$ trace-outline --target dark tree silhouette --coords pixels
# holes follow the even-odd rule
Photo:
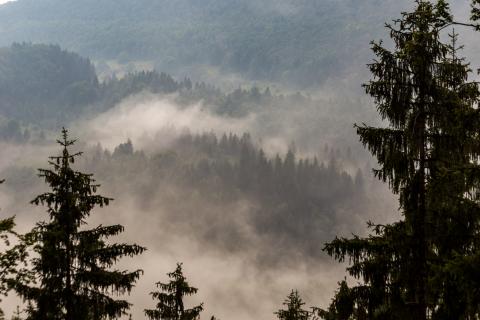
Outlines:
[[[480,175],[478,163],[479,150],[478,128],[480,124],[478,105],[480,95],[477,83],[468,81],[471,70],[465,60],[458,57],[459,48],[455,32],[450,33],[450,42],[443,41],[446,30],[455,23],[445,0],[435,2],[417,0],[415,11],[405,13],[392,25],[387,25],[395,48],[391,51],[379,43],[373,43],[373,51],[378,58],[369,66],[373,78],[364,88],[373,97],[379,113],[390,125],[386,128],[356,126],[361,141],[378,160],[380,168],[373,171],[379,179],[388,183],[393,192],[398,195],[404,220],[388,225],[369,225],[374,231],[368,238],[337,239],[326,245],[325,250],[341,262],[348,258],[353,264],[347,269],[351,276],[363,279],[363,284],[351,289],[351,295],[358,309],[370,319],[404,319],[408,317],[416,320],[433,319],[473,319],[479,316],[478,280],[480,271],[474,271],[479,258],[478,235],[480,216],[478,190]]]
[[[290,294],[287,297],[283,304],[287,308],[278,310],[275,314],[279,320],[308,320],[313,315],[312,312],[302,309],[305,304],[302,300],[297,290],[292,290]]]
[[[158,282],[156,285],[161,291],[152,292],[151,294],[153,299],[158,300],[158,302],[155,309],[146,309],[145,313],[148,318],[152,320],[193,320],[199,318],[200,313],[203,309],[203,303],[197,306],[187,309],[185,308],[183,300],[185,296],[190,296],[197,293],[198,289],[190,286],[186,280],[182,270],[182,264],[178,263],[175,271],[167,274],[171,280],[167,283]]]
[[[14,287],[20,283],[28,281],[29,277],[29,273],[25,269],[21,267],[22,263],[24,266],[28,256],[26,243],[21,235],[14,231],[15,223],[14,217],[4,219],[0,219],[0,239],[2,242],[2,251],[0,251],[0,298],[5,295]],[[0,315],[4,316],[2,309],[0,307]],[[5,180],[0,180],[1,185]],[[12,244],[12,240],[16,242],[16,244]]]
[[[130,305],[126,300],[114,300],[111,294],[123,294],[129,292],[143,271],[139,270],[131,272],[111,269],[121,257],[127,256],[134,257],[146,249],[138,245],[120,244],[107,244],[105,240],[122,232],[124,229],[122,225],[100,226],[93,229],[85,229],[87,219],[96,206],[102,207],[108,205],[112,199],[96,194],[98,187],[92,175],[75,171],[71,165],[81,153],[71,153],[70,148],[76,141],[69,139],[67,129],[62,129],[62,137],[58,142],[62,148],[62,155],[50,157],[51,169],[39,169],[39,176],[44,178],[51,190],[38,196],[31,202],[37,205],[46,205],[50,218],[48,222],[39,223],[30,234],[36,239],[34,250],[39,256],[32,260],[33,271],[36,275],[38,286],[22,285],[17,287],[18,294],[30,303],[29,319],[60,319],[64,320],[116,318],[124,314]]]

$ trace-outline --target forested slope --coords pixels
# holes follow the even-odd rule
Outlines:
[[[184,0],[98,1],[20,0],[0,6],[0,45],[8,45],[15,41],[57,43],[64,47],[97,60],[115,59],[121,62],[136,61],[153,61],[157,68],[174,74],[188,66],[207,65],[218,67],[225,71],[236,72],[250,79],[281,81],[303,87],[315,86],[331,76],[336,75],[355,64],[368,62],[368,41],[379,36],[384,19],[407,4],[399,4],[392,0],[385,1],[325,0],[277,1],[271,0],[259,2],[251,0],[208,0],[204,1]]]
[[[9,47],[0,48],[0,114],[9,118],[32,121],[47,120],[54,119],[61,122],[65,122],[69,116],[80,114],[85,106],[96,100],[99,86],[94,68],[90,61],[73,53],[65,51],[54,45],[33,45],[16,43]]]
[[[352,174],[345,172],[342,163],[348,162],[345,150],[336,151],[332,148],[329,161],[323,162],[315,158],[299,157],[293,149],[284,154],[268,155],[246,134],[240,136],[233,134],[216,135],[212,133],[196,134],[185,133],[173,140],[169,145],[154,152],[150,150],[138,150],[130,140],[110,150],[99,145],[88,147],[84,158],[77,164],[89,172],[95,172],[98,180],[113,197],[134,205],[137,219],[149,219],[155,224],[160,224],[165,234],[156,235],[159,242],[171,232],[182,232],[202,243],[226,252],[243,252],[256,246],[259,251],[258,263],[289,263],[285,255],[308,257],[308,261],[315,261],[324,257],[319,247],[345,226],[344,214],[350,212],[350,223],[356,223],[371,207],[371,199],[365,190],[370,187],[371,180],[364,177],[361,169]],[[41,185],[41,181],[36,178],[34,168],[13,165],[0,172],[9,182],[5,189],[17,203],[29,202],[24,195],[35,193]]]

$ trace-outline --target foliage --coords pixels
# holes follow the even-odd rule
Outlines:
[[[210,0],[200,2],[192,0],[178,0],[174,2],[164,0],[120,1],[103,1],[85,0],[81,2],[52,0],[46,1],[23,0],[0,7],[0,37],[2,45],[8,45],[14,41],[30,41],[36,43],[58,43],[64,47],[95,59],[116,60],[125,63],[132,61],[154,61],[157,69],[177,74],[196,66],[212,65],[254,79],[278,80],[291,84],[304,87],[315,86],[331,76],[335,76],[368,54],[366,46],[362,46],[376,31],[373,26],[380,24],[378,11],[382,10],[387,15],[404,7],[397,1],[390,0],[378,1],[328,0],[320,1],[314,0],[284,1],[266,0],[260,4],[253,0],[230,1]]]
[[[35,240],[34,250],[38,256],[32,260],[32,270],[39,286],[33,286],[28,284],[16,286],[18,294],[29,303],[29,319],[94,319],[115,318],[125,314],[130,305],[127,301],[112,299],[112,294],[119,295],[130,292],[135,282],[141,274],[141,269],[131,272],[111,269],[121,257],[127,256],[134,257],[146,249],[137,245],[109,243],[105,240],[120,233],[125,229],[121,225],[101,226],[91,229],[85,229],[87,219],[95,207],[108,205],[112,199],[96,194],[98,187],[91,175],[76,171],[70,166],[81,153],[71,153],[70,149],[76,140],[69,140],[67,130],[63,129],[61,138],[58,142],[62,148],[62,155],[50,157],[49,163],[53,169],[39,169],[39,176],[45,179],[51,191],[38,195],[31,203],[47,206],[50,219],[46,222],[38,223],[30,235]]]
[[[416,319],[439,319],[475,319],[478,315],[477,291],[471,287],[479,273],[471,271],[478,256],[478,232],[480,225],[480,208],[478,204],[478,128],[480,117],[477,107],[480,95],[477,83],[468,81],[471,69],[458,54],[459,50],[456,33],[450,34],[450,43],[442,42],[442,31],[452,25],[453,21],[447,2],[440,0],[434,4],[429,1],[418,0],[415,11],[404,13],[394,26],[387,25],[396,48],[390,51],[379,43],[373,43],[373,50],[378,58],[369,66],[374,79],[365,85],[366,91],[374,98],[379,114],[391,125],[387,128],[357,126],[357,131],[363,144],[376,156],[381,168],[373,171],[381,181],[387,181],[393,192],[398,194],[404,219],[396,223],[385,225],[369,225],[374,233],[367,238],[337,239],[325,246],[326,252],[340,261],[348,259],[351,263],[348,273],[364,282],[351,290],[356,310],[361,310],[368,319],[403,319],[409,316]]]
[[[0,124],[0,139],[15,142],[24,142],[30,139],[32,131],[27,128],[32,124],[45,128],[54,127],[76,119],[80,116],[102,112],[110,109],[127,97],[144,92],[159,95],[175,94],[175,102],[183,106],[203,101],[214,113],[237,117],[268,107],[281,108],[295,104],[310,105],[314,106],[315,102],[301,94],[279,95],[271,94],[269,87],[262,90],[256,87],[245,89],[239,88],[227,93],[215,87],[202,82],[194,83],[188,78],[178,81],[166,73],[153,71],[145,71],[130,73],[119,79],[115,77],[99,82],[94,68],[89,60],[71,52],[65,51],[54,45],[36,45],[23,43],[0,49],[0,115],[10,120]]]
[[[328,310],[316,309],[315,310],[322,319],[329,320],[337,320],[362,319],[366,319],[366,313],[361,304],[360,303],[356,309],[355,300],[356,295],[354,291],[348,287],[347,283],[345,280],[339,283],[340,287],[336,293],[334,298]]]
[[[342,212],[365,210],[370,205],[364,193],[366,187],[360,171],[355,179],[343,170],[341,164],[345,157],[340,150],[330,149],[326,158],[330,160],[323,163],[315,158],[299,158],[293,150],[283,155],[268,155],[254,142],[250,135],[225,134],[219,137],[212,133],[197,134],[183,134],[170,143],[168,148],[148,155],[138,151],[131,151],[128,142],[117,147],[113,153],[98,147],[87,153],[85,166],[97,173],[104,183],[122,188],[120,192],[127,192],[139,200],[145,210],[158,210],[158,205],[167,208],[169,219],[178,224],[184,223],[189,227],[193,218],[198,224],[213,218],[217,222],[205,228],[197,227],[192,233],[213,245],[230,250],[239,250],[250,242],[232,223],[238,218],[237,210],[224,208],[236,208],[243,202],[253,203],[245,214],[248,226],[266,241],[271,241],[266,253],[258,259],[267,261],[284,258],[285,251],[317,259],[322,257],[317,245],[334,236],[335,225],[341,221]],[[167,195],[160,190],[178,190]]]
[[[2,251],[0,251],[0,297],[5,295],[16,285],[25,281],[30,278],[28,272],[23,268],[20,265],[24,264],[28,255],[26,243],[22,241],[23,237],[14,231],[15,224],[13,216],[12,218],[0,219],[0,240],[3,242],[2,247]],[[0,308],[0,317],[4,316],[3,312]],[[0,180],[1,185],[5,180]],[[12,240],[17,243],[13,245]]]
[[[471,0],[471,20],[476,23],[476,30],[479,30],[479,26],[477,22],[479,19],[480,21],[480,1],[478,0]]]
[[[98,83],[94,68],[90,61],[75,54],[62,50],[58,46],[50,45],[36,45],[15,43],[10,48],[0,48],[0,109],[3,115],[9,118],[24,120],[29,120],[54,118],[58,120],[63,121],[79,114],[85,106],[92,102],[95,98]]]
[[[303,309],[304,303],[299,295],[297,290],[292,290],[290,294],[287,297],[283,304],[287,309],[281,309],[275,312],[276,315],[279,320],[306,320],[310,319],[313,314],[309,311]]]
[[[148,318],[152,320],[194,320],[199,318],[200,313],[203,309],[203,303],[197,306],[187,309],[185,308],[183,300],[185,296],[190,296],[197,293],[198,289],[193,287],[190,287],[182,271],[182,264],[178,263],[175,271],[167,274],[170,279],[170,283],[163,283],[159,282],[155,285],[161,290],[151,293],[153,299],[158,301],[155,309],[146,309],[145,313]]]
[[[111,108],[124,99],[132,95],[144,92],[156,94],[167,94],[176,93],[175,102],[182,106],[190,105],[199,101],[202,101],[204,105],[217,114],[236,117],[244,116],[252,112],[267,108],[289,108],[295,104],[310,105],[316,105],[314,101],[308,97],[299,93],[284,95],[272,94],[268,87],[262,90],[255,86],[248,89],[238,88],[232,91],[223,91],[216,87],[202,82],[193,83],[188,77],[180,81],[176,80],[171,76],[165,73],[159,73],[155,71],[143,71],[128,74],[124,77],[120,79],[113,78],[107,80],[101,84],[99,91],[99,95],[93,106],[93,111],[99,111]]]

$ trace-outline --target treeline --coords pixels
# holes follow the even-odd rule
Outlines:
[[[16,43],[9,47],[0,49],[0,114],[9,119],[18,121],[25,126],[32,124],[54,128],[61,124],[67,123],[87,113],[93,114],[107,110],[129,96],[145,91],[155,94],[177,94],[175,101],[182,105],[203,101],[214,112],[231,116],[242,116],[261,107],[275,106],[279,107],[292,106],[296,103],[313,103],[309,98],[298,93],[285,96],[272,94],[269,88],[261,89],[255,87],[248,89],[239,89],[226,93],[215,87],[204,83],[194,83],[188,78],[178,81],[168,74],[151,71],[136,72],[119,79],[113,77],[104,81],[99,81],[93,65],[89,60],[78,55],[61,49],[59,46]]]
[[[136,244],[116,243],[113,238],[125,231],[122,225],[100,225],[92,228],[87,221],[95,208],[108,206],[113,199],[97,194],[100,187],[91,174],[86,174],[73,168],[72,164],[77,163],[82,154],[71,151],[75,140],[71,140],[64,129],[62,136],[58,141],[61,147],[60,155],[49,157],[50,168],[39,169],[38,173],[48,186],[48,190],[36,196],[30,203],[47,207],[48,220],[38,222],[30,232],[21,235],[14,231],[14,218],[0,220],[0,234],[6,249],[0,252],[0,295],[4,295],[13,290],[27,302],[27,307],[22,310],[18,309],[12,319],[112,319],[127,315],[131,305],[121,297],[130,291],[143,272],[140,268],[132,271],[114,269],[120,258],[133,258],[143,253],[146,248]],[[204,154],[209,157],[196,162],[177,164],[174,154],[157,154],[148,159],[142,152],[135,152],[130,141],[116,147],[113,153],[97,148],[97,152],[86,159],[86,163],[93,162],[100,168],[107,169],[102,174],[118,178],[120,165],[122,171],[128,171],[125,162],[142,160],[146,162],[140,164],[153,181],[174,176],[176,171],[182,173],[179,179],[190,184],[196,181],[199,189],[212,188],[205,180],[230,179],[220,197],[231,197],[231,192],[236,188],[265,198],[271,192],[273,198],[267,200],[278,205],[278,200],[292,192],[308,194],[308,190],[299,190],[309,184],[315,185],[315,180],[323,181],[333,187],[336,183],[342,188],[353,183],[347,174],[337,172],[333,167],[325,168],[315,160],[303,159],[296,162],[294,153],[290,151],[282,160],[278,155],[274,161],[268,159],[261,150],[256,149],[247,134],[240,138],[234,135],[225,135],[218,141],[213,133],[195,136],[185,135],[176,143],[176,148],[182,153]],[[176,270],[168,274],[169,281],[156,283],[158,290],[151,292],[153,308],[144,310],[145,316],[150,319],[198,319],[203,309],[203,304],[187,308],[183,298],[197,293],[198,289],[189,285],[183,273],[182,264],[177,264]],[[274,312],[280,320],[292,319],[307,319],[318,313],[318,309],[306,310],[297,291],[292,291],[284,303],[284,308]],[[303,219],[295,211],[288,222],[295,230],[293,219]],[[284,223],[279,219],[282,212],[276,212],[274,217],[261,219],[275,219],[277,224]],[[314,201],[306,199],[293,199],[287,206],[293,206],[300,201]],[[306,231],[304,220],[294,236]],[[286,230],[275,230],[277,239],[285,235]],[[305,179],[307,175],[316,175],[302,185],[301,179]],[[266,186],[252,188],[266,178]],[[269,232],[265,224],[261,227],[263,232]],[[289,207],[290,211],[306,209]],[[314,223],[315,219],[310,216],[309,223]],[[4,319],[4,315],[0,308],[0,316]]]
[[[202,101],[206,107],[217,114],[235,117],[244,116],[252,112],[267,108],[293,108],[297,105],[314,105],[317,103],[308,96],[299,92],[291,94],[284,94],[272,93],[269,87],[261,88],[254,86],[250,88],[238,88],[230,92],[226,92],[212,85],[202,82],[193,82],[188,78],[178,81],[171,76],[165,73],[159,73],[155,71],[141,71],[139,72],[131,73],[122,78],[118,79],[114,77],[107,80],[102,84],[99,90],[100,94],[99,100],[96,104],[96,109],[107,109],[112,107],[125,98],[143,91],[158,94],[168,94],[177,93],[173,100],[182,106]]]
[[[366,195],[363,175],[360,169],[353,176],[343,171],[340,161],[332,152],[330,160],[325,163],[313,158],[298,158],[293,148],[284,155],[269,156],[253,142],[249,135],[224,134],[219,139],[213,132],[197,135],[183,134],[164,150],[147,156],[141,151],[135,151],[131,141],[118,145],[112,153],[99,146],[87,152],[85,168],[98,174],[99,179],[109,185],[132,185],[126,193],[135,196],[143,207],[155,206],[154,200],[163,195],[155,194],[165,186],[178,188],[178,198],[163,201],[169,203],[181,203],[184,212],[177,214],[185,219],[185,223],[195,215],[198,219],[215,219],[215,213],[198,216],[198,210],[208,204],[226,208],[239,201],[247,199],[253,204],[249,209],[248,220],[256,234],[261,234],[282,250],[295,251],[313,259],[322,257],[317,245],[333,236],[339,211],[353,211],[360,215],[369,205]],[[232,235],[232,226],[227,226],[229,213],[234,219],[235,211],[226,212],[222,214],[225,223],[212,226],[211,234],[216,234],[215,238],[208,240],[217,245],[229,248],[238,241]],[[200,194],[201,203],[196,197],[189,198],[190,194]],[[175,206],[169,209],[174,212],[180,209]],[[209,234],[201,234],[197,236],[209,238]],[[264,259],[278,259],[274,255],[270,257]]]

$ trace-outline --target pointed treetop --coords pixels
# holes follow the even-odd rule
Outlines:
[[[184,305],[183,298],[197,293],[198,289],[190,286],[186,280],[182,270],[182,263],[178,263],[175,271],[166,274],[171,280],[167,283],[163,283],[159,282],[156,284],[160,291],[152,292],[151,295],[153,299],[158,301],[155,309],[146,309],[145,313],[148,318],[152,320],[168,319],[169,320],[193,320],[199,318],[200,312],[203,311],[203,303],[187,310]]]
[[[312,314],[312,313],[308,311],[303,309],[303,307],[305,304],[301,298],[297,290],[292,290],[290,294],[287,297],[283,304],[288,309],[284,310],[280,309],[280,310],[274,313],[279,320],[308,320]]]

